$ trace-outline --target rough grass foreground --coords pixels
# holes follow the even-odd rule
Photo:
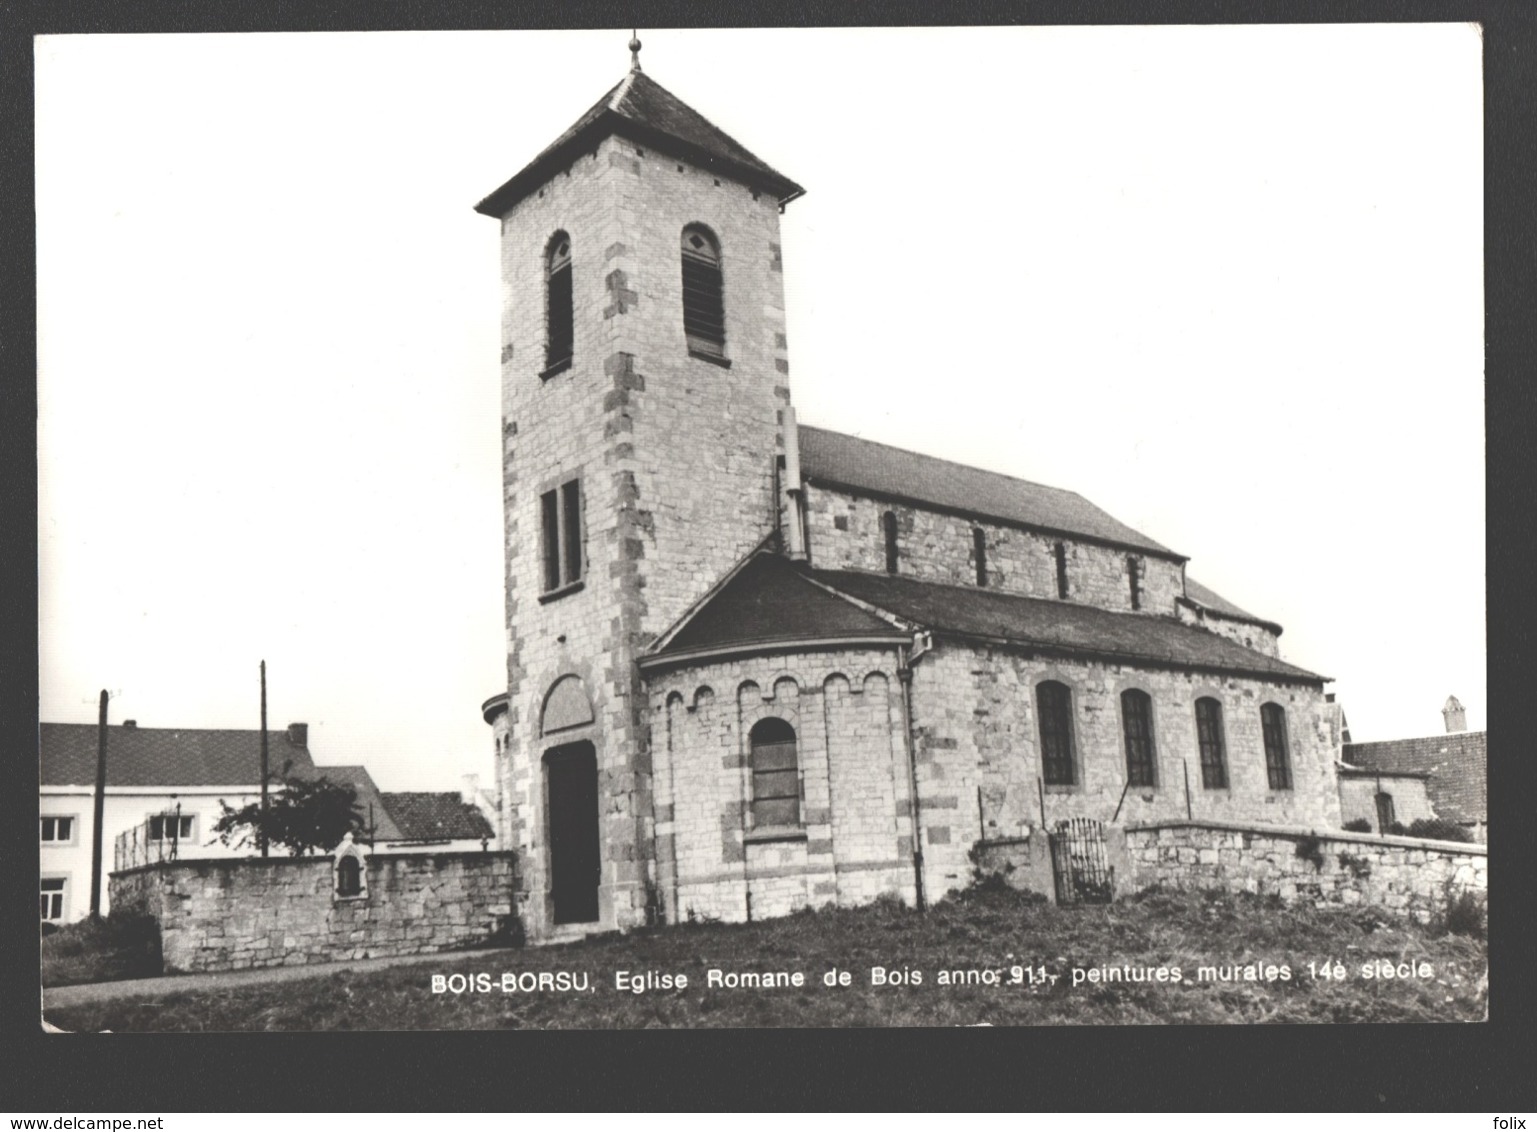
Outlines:
[[[1060,909],[1017,893],[982,889],[942,903],[922,915],[889,901],[858,909],[827,909],[754,924],[688,924],[517,952],[454,953],[415,964],[367,972],[334,971],[301,981],[183,994],[49,1011],[49,1021],[69,1030],[243,1030],[857,1026],[1446,1021],[1482,1019],[1486,1013],[1486,946],[1480,938],[1404,923],[1370,908],[1302,910],[1243,895],[1152,892],[1115,905]],[[777,989],[709,987],[710,969],[736,973],[803,972],[804,986]],[[501,990],[504,977],[563,973],[586,977],[590,991]],[[688,987],[633,993],[615,986],[617,972],[688,975]],[[1106,968],[1136,971],[1180,967],[1182,981],[1105,980]],[[1379,961],[1431,970],[1425,977],[1364,978],[1361,967]],[[871,971],[922,971],[922,984],[872,985]],[[1058,976],[1057,980],[1011,982],[1015,967]],[[849,972],[849,986],[826,986],[823,976],[830,970]],[[1228,968],[1227,978],[1198,980],[1199,967]],[[481,974],[490,988],[453,993],[446,985],[473,985]],[[1332,978],[1309,975],[1308,964],[1330,967]],[[961,985],[945,985],[940,972],[961,972]]]

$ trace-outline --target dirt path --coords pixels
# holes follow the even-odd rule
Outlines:
[[[168,995],[185,991],[214,991],[251,985],[290,982],[331,976],[342,970],[367,971],[403,965],[440,963],[463,957],[466,951],[343,961],[332,963],[170,976],[76,985],[42,989],[44,1014],[52,1009],[138,996],[145,1002],[157,1001]],[[473,953],[489,957],[503,954],[513,949],[486,949]]]

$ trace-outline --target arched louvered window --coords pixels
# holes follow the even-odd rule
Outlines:
[[[1195,709],[1203,788],[1222,789],[1228,786],[1226,768],[1225,741],[1221,703],[1213,697],[1202,697],[1195,702]]]
[[[1044,681],[1037,686],[1036,693],[1041,745],[1042,770],[1044,783],[1048,785],[1070,786],[1076,783],[1076,775],[1071,722],[1071,691],[1067,686],[1055,681]]]
[[[720,247],[714,236],[702,226],[690,225],[682,231],[681,247],[684,328],[689,351],[722,359],[725,353],[725,329],[721,256]]]
[[[750,758],[752,777],[752,825],[754,829],[774,827],[797,827],[800,823],[800,792],[796,738],[795,730],[789,723],[776,717],[769,717],[759,721],[750,731]]]
[[[1122,693],[1121,701],[1128,783],[1135,787],[1151,787],[1156,785],[1155,758],[1151,697],[1140,689],[1130,689]]]
[[[574,327],[571,240],[564,232],[558,232],[552,239],[548,248],[546,265],[547,331],[546,374],[569,363],[572,357],[574,345]]]
[[[1273,790],[1291,789],[1292,781],[1289,760],[1287,729],[1284,709],[1276,703],[1267,703],[1261,706],[1261,721],[1269,787]]]

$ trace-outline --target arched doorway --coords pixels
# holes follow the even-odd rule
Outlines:
[[[549,887],[554,923],[559,924],[596,922],[599,918],[598,889],[601,877],[596,756],[592,742],[578,741],[549,749],[544,756],[547,802],[547,843],[549,847]]]

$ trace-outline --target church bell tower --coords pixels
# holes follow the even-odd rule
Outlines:
[[[657,915],[648,707],[637,654],[777,529],[777,469],[791,415],[779,228],[781,208],[804,192],[642,72],[636,39],[629,74],[534,160],[475,207],[501,222],[501,357],[507,629],[507,710],[497,734],[505,845],[518,851],[521,918],[532,941],[641,925]]]

